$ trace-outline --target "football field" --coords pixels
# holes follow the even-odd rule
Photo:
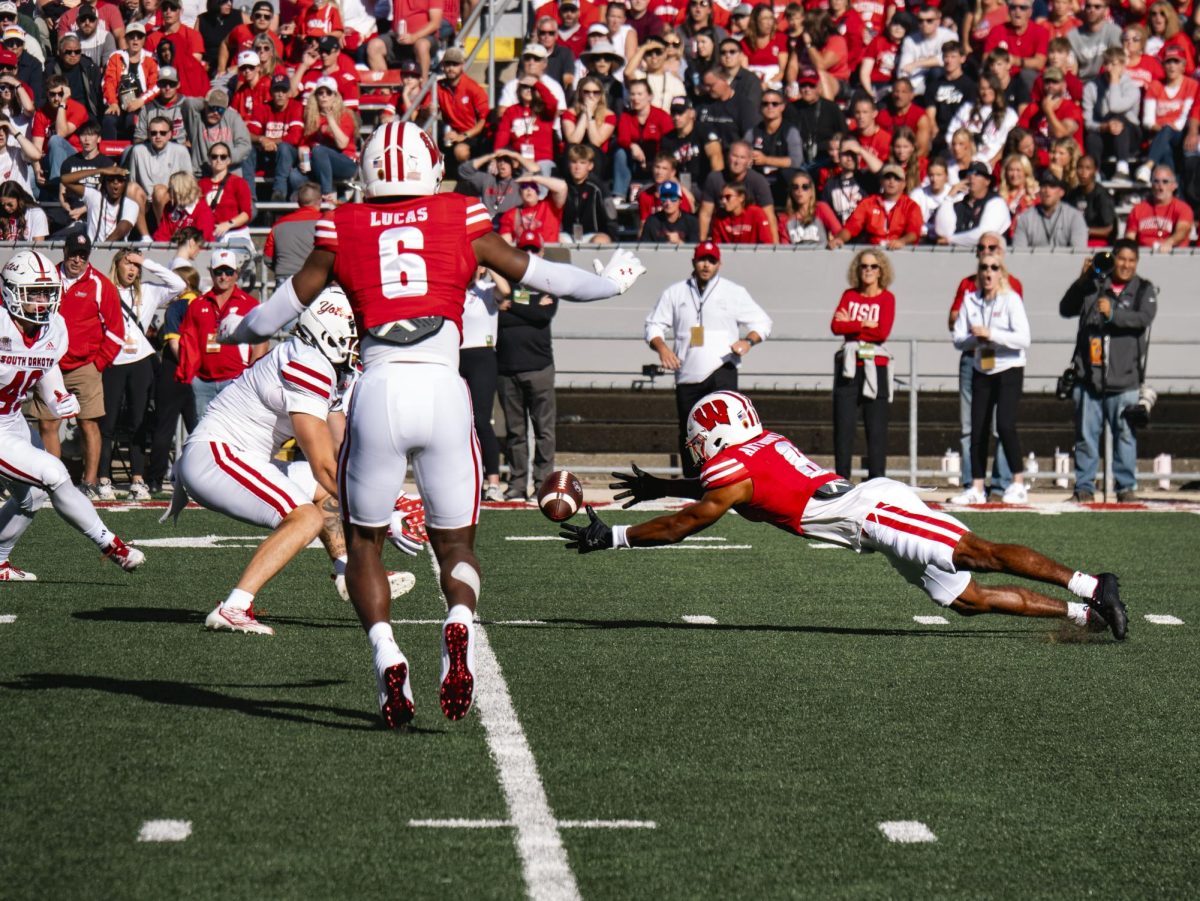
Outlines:
[[[478,546],[485,573],[475,709],[459,724],[438,712],[440,598],[430,555],[409,559],[388,548],[388,565],[416,572],[417,588],[393,606],[398,641],[412,664],[417,715],[411,731],[393,734],[379,727],[368,645],[351,608],[334,593],[324,552],[308,549],[261,594],[255,607],[275,637],[206,633],[202,619],[230,588],[262,533],[206,511],[187,511],[176,528],[158,525],[154,510],[106,513],[109,526],[147,551],[145,568],[126,576],[45,509],[12,558],[41,581],[0,586],[0,899],[522,898],[1193,898],[1200,870],[1200,516],[1190,512],[975,513],[961,517],[988,539],[1025,542],[1079,569],[1120,573],[1131,633],[1123,644],[1052,621],[944,614],[875,555],[858,557],[730,516],[694,540],[666,549],[569,556],[539,512],[484,510]],[[651,514],[608,510],[608,522],[637,522]]]

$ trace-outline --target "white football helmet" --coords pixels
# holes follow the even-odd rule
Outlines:
[[[717,391],[704,396],[694,405],[688,416],[686,448],[697,465],[701,466],[725,448],[741,444],[754,439],[763,433],[761,422],[751,401],[744,395],[731,391]]]
[[[14,318],[39,324],[46,324],[58,309],[61,295],[61,280],[56,266],[47,256],[35,251],[26,250],[14,254],[0,273],[0,288],[6,308]]]
[[[300,315],[295,334],[304,343],[317,348],[337,367],[347,364],[357,349],[358,342],[355,322],[349,301],[340,286],[330,284]]]
[[[413,122],[391,122],[376,129],[366,142],[361,155],[361,171],[367,197],[408,196],[424,196],[436,194],[440,187],[444,173],[443,159],[434,142],[426,132]]]

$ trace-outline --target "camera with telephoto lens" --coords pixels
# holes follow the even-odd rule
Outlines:
[[[1157,392],[1152,388],[1143,384],[1138,390],[1138,399],[1123,410],[1121,414],[1133,429],[1148,427],[1151,412],[1157,400]]]
[[[1079,376],[1073,363],[1060,376],[1056,382],[1055,393],[1056,397],[1060,400],[1067,400],[1073,398],[1073,390],[1079,380]]]
[[[1097,254],[1092,258],[1090,274],[1093,279],[1098,280],[1105,278],[1111,274],[1115,266],[1115,255],[1110,251],[1104,251]]]

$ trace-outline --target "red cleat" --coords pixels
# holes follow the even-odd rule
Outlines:
[[[377,673],[377,680],[379,687],[381,713],[389,729],[396,729],[412,721],[415,714],[415,707],[408,680],[408,666],[405,661],[388,667],[381,675]]]
[[[443,666],[440,693],[440,703],[443,714],[452,721],[462,719],[469,711],[472,703],[474,681],[473,626],[460,622],[450,622],[443,626],[442,656]]]

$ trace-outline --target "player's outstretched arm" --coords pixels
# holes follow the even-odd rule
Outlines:
[[[328,284],[331,279],[334,257],[328,250],[312,250],[300,271],[279,285],[268,300],[253,309],[244,317],[227,316],[222,320],[219,341],[224,344],[255,344],[266,340],[297,318]]]
[[[602,266],[596,261],[598,269],[594,274],[573,265],[553,262],[531,255],[510,245],[495,233],[488,233],[474,240],[472,244],[477,260],[510,280],[547,293],[566,301],[584,302],[598,300],[625,293],[645,271],[644,265],[630,252],[625,250],[615,250],[607,265]]]
[[[575,526],[564,522],[560,536],[567,539],[566,548],[584,553],[598,550],[656,546],[678,543],[688,536],[701,531],[717,521],[735,504],[749,501],[753,492],[751,480],[747,479],[705,493],[699,501],[675,513],[663,516],[632,526],[607,526],[589,505],[587,509],[589,520],[588,526]]]
[[[612,472],[612,477],[619,480],[610,484],[608,488],[622,492],[614,496],[614,500],[619,501],[629,498],[622,506],[628,508],[640,502],[670,497],[677,497],[698,500],[703,496],[704,492],[699,479],[672,479],[656,477],[643,471],[636,464],[631,463],[632,473]]]
[[[290,416],[297,443],[304,455],[318,484],[332,497],[338,498],[336,453],[333,438],[327,423],[318,417],[307,413],[294,412]]]

